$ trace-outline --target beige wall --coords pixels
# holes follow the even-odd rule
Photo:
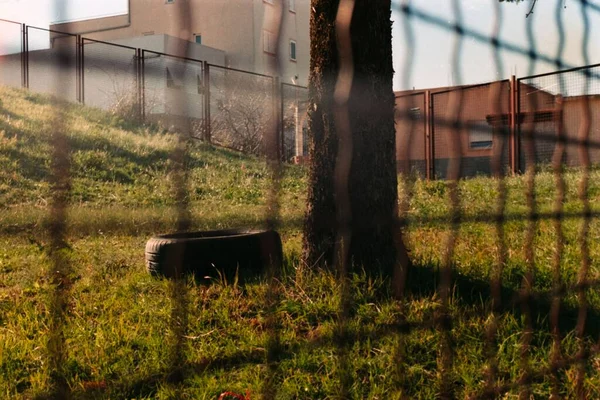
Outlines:
[[[138,36],[166,34],[190,41],[194,41],[194,34],[201,34],[203,45],[224,51],[226,55],[225,64],[230,67],[268,74],[272,72],[269,67],[274,56],[263,51],[264,29],[275,31],[274,19],[280,15],[280,7],[283,7],[283,25],[279,50],[281,65],[281,74],[286,82],[291,83],[294,76],[298,76],[297,83],[307,85],[309,58],[309,0],[296,0],[295,12],[289,12],[289,0],[273,0],[274,5],[262,0],[189,0],[191,13],[191,26],[189,30],[182,30],[179,23],[179,15],[184,4],[182,0],[176,0],[170,5],[164,0],[130,0],[130,15],[59,24],[52,26],[54,30],[81,34],[92,39],[108,41]],[[289,57],[289,40],[296,40],[297,61],[291,61]],[[168,49],[174,52],[178,49]]]
[[[309,28],[310,0],[295,0],[295,12],[290,11],[290,0],[274,0],[272,5],[262,0],[253,0],[255,12],[254,25],[258,27],[257,38],[255,45],[256,63],[257,69],[271,75],[270,67],[274,60],[274,55],[265,52],[263,47],[264,41],[264,30],[275,33],[277,29],[277,20],[281,14],[282,18],[281,34],[278,50],[280,65],[280,74],[286,83],[307,86],[310,56],[309,35]],[[296,41],[296,62],[290,59],[290,40]],[[281,6],[283,6],[283,12],[281,12]]]

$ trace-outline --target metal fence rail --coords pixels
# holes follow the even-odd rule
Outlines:
[[[307,138],[302,126],[306,121],[307,88],[275,81],[273,77],[210,64],[204,61],[161,53],[34,27],[12,21],[0,20],[2,25],[9,34],[5,41],[21,51],[3,56],[2,83],[14,87],[23,86],[37,92],[55,95],[70,101],[77,101],[117,113],[124,117],[159,123],[172,130],[184,130],[191,136],[250,154],[264,154],[263,131],[270,118],[281,118],[280,153],[285,161],[305,162],[308,154]],[[567,131],[562,140],[569,142],[565,156],[566,165],[579,166],[576,146],[579,137],[574,133],[580,116],[576,111],[578,99],[599,93],[600,67],[593,65],[520,78],[515,81],[501,81],[466,87],[429,90],[415,93],[405,92],[396,95],[397,153],[399,171],[404,169],[402,151],[409,142],[409,170],[431,179],[447,177],[453,120],[448,119],[450,96],[461,94],[464,115],[457,121],[462,136],[461,163],[461,176],[491,175],[493,153],[499,152],[506,172],[526,171],[528,163],[542,164],[550,162],[558,125],[565,126]],[[186,110],[174,110],[169,97],[175,96],[177,91],[184,91],[187,101]],[[525,152],[527,130],[531,130],[535,157],[530,161]],[[57,72],[64,85],[55,94],[49,76]],[[69,65],[61,70],[57,56],[59,49],[65,50]],[[495,96],[498,91],[499,109],[494,110],[488,99]],[[31,48],[31,44],[47,41],[49,48]],[[560,98],[566,99],[563,112],[557,111]],[[559,87],[559,77],[565,77],[564,94]],[[591,163],[600,162],[600,155],[592,153]],[[588,142],[593,148],[596,141],[593,134]],[[490,135],[493,144],[485,145]],[[412,16],[411,8],[402,10]],[[591,130],[596,131],[593,116]]]
[[[248,154],[266,154],[266,139],[265,135],[277,113],[276,103],[274,98],[276,87],[275,79],[270,76],[252,73],[211,65],[209,77],[210,81],[209,85],[210,99],[209,103],[211,132],[212,142]]]
[[[138,86],[140,86],[139,77],[141,70],[138,53],[138,49],[132,47],[119,45],[83,38],[81,46],[81,73],[82,89],[81,102],[88,105],[110,111],[132,119],[139,116],[140,112],[139,107],[140,103],[138,97],[139,93]],[[86,100],[85,93],[92,94]],[[86,80],[86,76],[91,79]]]
[[[503,173],[514,173],[525,172],[530,165],[539,168],[551,164],[557,143],[564,143],[566,147],[561,163],[570,167],[580,167],[585,165],[578,148],[583,143],[590,152],[589,159],[592,165],[600,163],[597,113],[593,112],[589,115],[590,135],[583,141],[581,126],[586,119],[585,107],[597,108],[600,91],[598,73],[600,65],[592,65],[574,69],[462,87],[402,92],[396,95],[396,119],[398,168],[402,171],[405,158],[401,150],[410,142],[408,155],[412,170],[417,171],[420,176],[433,179],[447,177],[447,170],[450,160],[451,147],[460,135],[461,148],[457,150],[461,160],[461,178],[482,175],[493,175],[492,159],[498,154]],[[457,110],[449,108],[452,96],[460,98],[461,114],[454,120]],[[529,155],[527,150],[530,146],[533,152]]]
[[[26,87],[35,92],[53,95],[68,101],[79,101],[81,94],[81,61],[80,56],[81,40],[79,36],[25,25],[25,55]],[[49,49],[38,49],[33,47],[33,43],[43,43],[48,42]],[[63,83],[59,86],[54,85],[56,79]]]
[[[0,25],[7,33],[3,39],[15,52],[2,56],[1,83],[8,86],[28,88],[32,91],[56,96],[69,101],[76,101],[112,112],[123,118],[162,125],[165,129],[181,132],[193,137],[249,154],[266,155],[264,132],[271,121],[282,119],[279,132],[280,156],[306,158],[307,149],[298,136],[298,144],[290,145],[291,132],[296,132],[295,123],[305,123],[307,91],[305,87],[280,82],[275,77],[218,65],[181,55],[170,54],[93,39],[58,31],[39,28],[12,21],[0,20]],[[182,95],[185,99],[183,109],[178,109],[173,100]],[[55,75],[64,84],[59,87],[53,85]],[[63,56],[68,64],[62,66],[59,56]],[[299,115],[293,116],[291,110],[298,110]]]

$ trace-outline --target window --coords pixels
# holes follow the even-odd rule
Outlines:
[[[296,61],[296,41],[292,40],[290,40],[290,60],[295,61]]]
[[[492,127],[485,121],[473,121],[469,123],[469,148],[479,150],[490,149],[492,148],[493,140]]]
[[[194,34],[194,39],[195,43],[200,44],[202,44],[202,38],[201,34]]]
[[[288,0],[289,2],[289,11],[292,12],[296,12],[295,1],[296,0]]]
[[[270,54],[275,54],[276,52],[276,39],[274,34],[268,31],[264,30],[263,33],[263,51]]]
[[[410,119],[413,120],[420,120],[421,118],[421,111],[420,107],[413,107],[415,108],[410,108],[409,113]]]
[[[165,3],[168,4],[173,4],[175,0],[165,0]]]

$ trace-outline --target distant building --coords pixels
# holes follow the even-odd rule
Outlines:
[[[499,161],[501,170],[506,171],[510,168],[511,151],[510,134],[511,115],[515,116],[516,125],[515,140],[518,153],[517,168],[523,171],[532,164],[547,164],[552,162],[560,137],[565,138],[565,150],[562,163],[569,166],[579,166],[583,165],[582,150],[588,154],[591,163],[600,163],[600,150],[595,146],[583,147],[578,145],[584,120],[583,113],[586,106],[590,107],[589,134],[590,143],[596,143],[600,138],[600,95],[574,96],[563,96],[526,83],[520,82],[514,111],[511,111],[509,80],[475,85],[448,87],[396,92],[396,158],[399,171],[404,172],[410,171],[424,177],[429,174],[433,177],[446,178],[453,159],[460,158],[460,176],[491,175],[495,170],[494,163]],[[531,133],[533,158],[528,153],[527,133]]]
[[[280,75],[284,82],[306,86],[308,79],[309,57],[309,0],[129,0],[129,14],[56,24],[51,26],[51,30],[76,34],[89,38],[104,41],[115,41],[119,43],[174,54],[182,53],[180,44],[172,40],[170,46],[163,46],[164,40],[156,40],[164,35],[184,40],[194,47],[192,54],[201,55],[203,46],[210,50],[218,50],[224,54],[223,66],[271,75],[270,67],[275,56],[279,53]],[[189,7],[191,27],[189,31],[182,30],[178,23],[180,13],[183,6]],[[275,35],[276,25],[279,15],[282,15],[281,36],[278,50]],[[146,36],[154,37],[150,38],[140,39]]]

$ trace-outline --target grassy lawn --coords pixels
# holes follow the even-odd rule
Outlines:
[[[499,180],[480,177],[459,182],[461,221],[452,259],[453,279],[449,308],[452,321],[448,335],[434,322],[442,304],[436,291],[452,224],[448,185],[444,182],[402,181],[399,192],[407,205],[407,239],[415,265],[404,302],[392,300],[388,280],[356,272],[350,288],[352,304],[348,319],[339,319],[341,288],[331,273],[313,271],[299,262],[307,172],[302,167],[286,166],[279,190],[280,215],[285,257],[284,276],[275,284],[261,280],[245,285],[222,281],[202,285],[191,280],[185,286],[187,317],[183,356],[175,362],[181,367],[180,379],[172,379],[172,282],[150,277],[144,267],[144,244],[152,235],[176,229],[173,170],[169,157],[177,138],[156,128],[135,126],[98,110],[63,103],[70,145],[72,186],[68,214],[68,249],[65,255],[73,269],[64,337],[67,350],[61,373],[74,398],[139,398],[216,399],[222,391],[249,392],[254,399],[270,387],[280,399],[339,397],[345,388],[352,398],[435,398],[445,375],[457,398],[477,397],[484,391],[490,353],[497,361],[496,385],[508,385],[504,398],[518,398],[520,378],[525,364],[532,368],[531,391],[533,398],[549,398],[554,378],[561,397],[575,397],[577,365],[569,362],[583,346],[593,347],[600,332],[600,297],[595,289],[587,290],[588,312],[585,333],[578,339],[575,329],[580,301],[572,289],[562,295],[560,314],[561,366],[554,375],[540,373],[550,368],[552,341],[550,317],[557,235],[553,219],[541,218],[534,229],[534,300],[530,306],[534,330],[525,362],[522,343],[525,317],[515,300],[527,270],[527,176],[507,177],[504,232],[505,258],[500,274],[503,302],[495,319],[491,315],[490,278],[497,269],[501,248],[496,223],[484,218],[497,212]],[[40,398],[52,388],[46,345],[50,336],[51,265],[47,227],[50,200],[51,140],[54,106],[49,98],[17,90],[0,89],[0,398]],[[189,144],[187,157],[188,201],[194,229],[265,225],[271,178],[265,161],[194,142]],[[563,174],[566,187],[561,228],[564,239],[559,275],[567,286],[575,284],[582,262],[580,236],[583,205],[578,194],[582,173],[569,170]],[[557,185],[551,172],[540,172],[535,176],[536,210],[543,216],[554,211]],[[594,217],[589,226],[590,279],[599,279],[600,225]],[[600,398],[600,359],[593,356],[584,365],[587,398]],[[600,212],[600,171],[592,171],[587,194],[593,211]],[[443,342],[451,343],[451,369],[441,371]],[[275,364],[266,365],[267,351],[279,343]],[[494,319],[498,323],[493,341],[486,336]]]

